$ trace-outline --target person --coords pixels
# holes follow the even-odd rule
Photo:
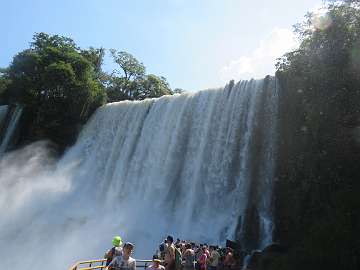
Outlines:
[[[220,255],[214,246],[210,246],[210,250],[209,265],[209,270],[217,270],[219,263]]]
[[[206,248],[207,247],[203,246],[201,252],[201,254],[198,261],[199,263],[199,269],[202,270],[207,270],[207,261],[208,257],[207,255]]]
[[[116,257],[112,260],[107,269],[110,270],[136,270],[136,260],[130,256],[134,248],[134,244],[128,242],[124,244],[123,248],[122,255]]]
[[[173,244],[173,237],[169,235],[166,239],[165,254],[165,270],[175,270],[175,248]]]
[[[160,260],[158,255],[154,255],[153,258],[152,262],[153,260],[152,266],[151,264],[148,268],[148,270],[165,270],[165,267],[160,264],[161,262],[161,260]]]
[[[202,246],[205,247],[205,252],[208,258],[210,257],[210,253],[208,247],[208,246],[209,245],[205,244]]]
[[[224,265],[224,269],[226,270],[233,269],[235,265],[235,260],[233,255],[233,251],[232,249],[228,247],[226,250],[226,253],[225,258],[223,263]]]
[[[179,243],[175,245],[175,269],[177,270],[181,270],[182,266],[182,258],[181,245],[179,240]]]
[[[121,256],[122,254],[122,247],[121,249],[122,242],[122,238],[118,235],[114,237],[112,241],[113,247],[106,252],[104,256],[105,259],[107,259],[106,264],[107,267],[113,259],[113,258],[117,256]]]
[[[159,246],[160,259],[163,260],[165,259],[165,255],[166,243],[166,239],[164,239],[164,240]]]
[[[182,257],[183,261],[182,259],[183,270],[194,270],[195,268],[194,264],[195,258],[195,254],[193,248],[192,250],[192,245],[188,243],[188,244],[185,245],[185,249],[184,253]]]
[[[185,243],[181,243],[180,252],[181,250],[182,257],[185,252],[186,250],[186,244]]]
[[[175,243],[175,246],[181,243],[181,241],[178,237]]]
[[[200,246],[196,246],[195,253],[196,261],[199,261],[199,259],[202,254],[203,244],[198,245]]]

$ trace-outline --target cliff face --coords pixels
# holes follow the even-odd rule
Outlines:
[[[360,206],[360,172],[359,168],[360,148],[360,38],[360,10],[359,1],[336,1],[337,3],[329,4],[325,16],[332,22],[326,27],[316,27],[310,14],[297,29],[301,42],[298,50],[286,54],[277,64],[277,75],[282,86],[279,96],[279,122],[278,126],[279,142],[275,189],[273,199],[275,222],[274,240],[289,246],[287,255],[282,255],[275,261],[278,269],[360,269],[360,242],[357,236],[360,226],[358,210]]]
[[[359,254],[360,241],[356,235],[360,228],[358,209],[360,208],[360,185],[359,181],[360,177],[359,163],[360,157],[360,92],[357,87],[359,80],[338,80],[331,78],[326,80],[308,81],[304,84],[304,79],[300,77],[289,77],[279,73],[281,88],[279,95],[279,117],[278,129],[279,141],[273,200],[275,226],[274,240],[289,247],[288,252],[275,259],[275,265],[284,269],[299,269],[305,266],[309,269],[359,269]]]

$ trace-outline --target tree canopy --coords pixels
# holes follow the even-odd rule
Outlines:
[[[152,74],[146,74],[146,67],[130,53],[113,49],[110,50],[111,55],[118,68],[109,73],[103,72],[102,67],[106,49],[91,47],[87,49],[82,49],[70,38],[58,35],[51,35],[44,33],[35,33],[29,47],[15,55],[9,67],[0,70],[0,104],[20,103],[25,105],[28,111],[27,128],[23,140],[28,141],[39,139],[50,139],[63,147],[73,142],[75,138],[80,125],[85,122],[96,108],[107,102],[126,100],[139,100],[174,94],[166,78]]]
[[[107,90],[109,102],[127,99],[134,100],[141,100],[147,98],[152,98],[159,97],[163,95],[170,95],[174,94],[167,81],[166,78],[152,74],[146,74],[145,66],[129,53],[122,51],[119,52],[112,48],[110,51],[115,63],[119,65],[120,70],[115,69],[110,76],[108,76],[107,84],[108,86]]]
[[[73,140],[75,136],[78,124],[86,121],[92,112],[106,101],[106,96],[104,88],[96,77],[97,67],[91,57],[94,53],[93,49],[82,51],[78,48],[72,39],[56,35],[52,36],[44,33],[36,33],[29,48],[17,54],[10,65],[2,75],[2,79],[8,82],[3,94],[7,103],[15,102],[24,104],[31,113],[31,136],[38,139],[49,138],[63,146],[68,139]]]
[[[111,49],[110,51],[115,62],[119,65],[122,70],[123,74],[123,78],[128,81],[141,77],[145,75],[145,66],[137,60],[134,56],[129,53],[122,51],[118,52],[114,49]]]

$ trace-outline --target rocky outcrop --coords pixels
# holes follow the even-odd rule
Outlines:
[[[273,266],[277,264],[278,258],[282,256],[287,253],[287,248],[284,246],[278,243],[272,243],[272,244],[268,246],[263,250],[262,251],[256,250],[252,252],[249,259],[247,263],[247,265],[244,265],[243,270],[260,270],[273,269]]]

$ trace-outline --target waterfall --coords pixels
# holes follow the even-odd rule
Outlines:
[[[263,80],[242,81],[224,88],[133,102],[127,101],[108,104],[98,109],[82,131],[76,143],[59,162],[53,163],[47,158],[46,148],[37,145],[6,155],[0,162],[0,210],[4,213],[0,223],[2,234],[0,241],[0,253],[4,254],[5,266],[19,269],[26,265],[32,268],[45,268],[36,259],[46,257],[45,265],[55,269],[61,269],[80,259],[99,258],[110,244],[113,235],[120,234],[124,239],[135,243],[135,258],[150,258],[160,242],[169,233],[176,237],[214,244],[224,244],[225,240],[239,238],[246,233],[248,220],[247,210],[250,206],[255,208],[259,222],[257,230],[259,237],[252,240],[253,245],[259,248],[271,241],[272,220],[271,203],[277,105],[276,78],[268,77]],[[21,254],[21,262],[17,263],[13,254]]]
[[[6,122],[3,128],[1,123],[1,122],[5,122],[5,121],[7,117],[8,109],[6,105],[4,106],[0,106],[2,107],[6,107],[0,110],[0,126],[1,130],[4,130],[2,139],[0,142],[0,158],[7,149],[17,127],[18,121],[19,121],[22,114],[23,107],[20,105],[16,105],[15,110],[11,111],[7,125],[6,126]]]

